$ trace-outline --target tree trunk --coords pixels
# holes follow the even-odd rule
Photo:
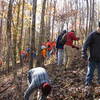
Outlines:
[[[20,66],[23,66],[22,58],[20,52],[21,54],[22,46],[22,39],[23,33],[24,21],[24,12],[25,0],[23,0],[22,11],[22,18],[21,23],[22,21],[21,28],[21,33],[20,34],[18,46],[19,46],[18,49],[19,47],[19,51],[20,61]]]
[[[0,22],[0,59],[2,55],[2,53],[1,55],[2,49],[2,27],[3,19],[1,17]]]
[[[17,35],[19,31],[18,29],[19,21],[20,8],[20,2],[19,0],[18,5],[17,18],[17,23],[15,27],[15,30],[13,34],[13,38],[14,48],[13,54],[14,52],[14,58],[15,68],[16,66],[16,52],[17,40]]]
[[[52,5],[52,0],[50,0],[50,4],[48,5],[50,5],[49,10],[50,8],[48,18],[48,28],[46,29],[48,29],[46,34],[48,39],[50,40],[50,37],[51,33],[50,35],[51,25],[51,17]]]
[[[94,7],[94,0],[92,2],[92,29],[93,31],[95,26],[93,25],[95,25],[94,18],[94,12],[95,14]]]
[[[86,27],[86,36],[88,31],[88,26],[89,14],[89,4],[88,0],[86,0],[87,8],[87,14]]]
[[[89,27],[89,32],[93,31],[92,30],[92,0],[90,0],[90,14]],[[93,11],[93,13],[94,13],[94,12]]]
[[[35,52],[35,34],[36,30],[35,32],[36,26],[36,12],[37,4],[37,0],[33,0],[33,7],[32,11],[33,11],[32,24],[32,30],[31,43],[31,51],[30,60],[30,64],[29,69],[33,68],[33,59],[32,54],[34,50]]]
[[[54,37],[53,31],[54,33],[54,29],[55,19],[56,7],[56,3],[58,2],[54,0],[54,10],[53,15],[52,26],[52,30],[51,39],[54,39],[53,35]]]
[[[0,6],[1,10],[1,14],[0,23],[0,59],[2,56],[2,48],[3,50],[2,46],[3,48],[3,42],[2,44],[3,40],[2,42],[3,38],[3,33],[2,35],[3,31],[3,17],[4,7],[4,3],[5,2],[1,1],[1,6],[0,4],[1,8]]]
[[[43,66],[40,64],[42,64],[41,60],[42,62],[41,57],[41,52],[40,54],[41,50],[40,48],[41,46],[42,41],[43,43],[44,34],[45,30],[44,32],[44,25],[45,27],[44,22],[45,10],[46,0],[43,0],[42,8],[41,17],[40,31],[39,45],[38,50],[38,54],[36,66]]]
[[[12,44],[11,32],[11,28],[12,14],[12,6],[14,5],[12,5],[14,1],[15,0],[10,0],[9,3],[8,9],[7,22],[7,31],[6,29],[7,39],[8,46],[7,57],[7,63],[8,73],[9,71],[9,65],[11,57],[12,56],[14,55],[11,55],[12,51],[11,53],[12,49],[12,46],[11,48]]]
[[[39,45],[40,48],[42,41],[43,43],[44,34],[45,30],[44,32],[44,22],[45,10],[46,0],[43,0],[42,8],[41,17],[40,32]]]

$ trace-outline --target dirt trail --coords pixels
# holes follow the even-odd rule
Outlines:
[[[49,74],[52,85],[52,91],[50,95],[53,99],[54,100],[99,100],[100,98],[100,87],[95,85],[94,87],[88,87],[84,86],[84,83],[86,71],[86,62],[83,62],[83,61],[79,54],[76,55],[78,56],[74,58],[76,59],[74,59],[72,64],[70,68],[67,68],[67,70],[65,70],[64,66],[58,66],[55,64],[53,64],[54,62],[54,58],[50,58],[52,59],[50,61],[53,61],[52,64],[51,64],[46,65],[46,68]],[[0,83],[0,90],[6,86],[10,86],[8,85],[11,84],[12,84],[10,88],[6,89],[6,91],[5,91],[1,94],[0,95],[0,100],[17,100],[15,96],[15,92],[14,92],[16,87],[11,83],[10,83],[12,78],[11,74],[9,75],[5,78],[5,80]],[[23,78],[20,73],[21,72],[19,68],[19,77],[22,78],[22,84],[23,82],[22,88],[23,86],[23,93],[27,87],[26,77],[26,73],[28,69],[28,65],[27,67],[24,67],[24,73]],[[10,97],[12,98],[7,98]],[[50,63],[52,62],[50,62],[48,62]]]
[[[67,68],[67,70],[65,70],[64,66],[58,66],[55,64],[48,65],[47,68],[51,78],[53,86],[52,97],[54,97],[54,100],[99,100],[100,98],[100,86],[97,86],[96,83],[96,74],[94,80],[94,84],[95,85],[88,87],[84,85],[85,75],[86,77],[87,62],[84,62],[79,53],[78,53],[76,57],[74,57],[73,63],[72,63],[70,68]]]

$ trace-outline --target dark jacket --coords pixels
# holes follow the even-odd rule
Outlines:
[[[57,49],[63,49],[64,48],[64,44],[63,44],[60,42],[64,34],[60,34],[57,39],[56,46]]]
[[[96,32],[98,31],[93,31],[95,32],[90,33],[83,46],[82,52],[84,57],[87,57],[87,49],[89,48],[90,55],[89,60],[92,61],[100,62],[100,33]]]

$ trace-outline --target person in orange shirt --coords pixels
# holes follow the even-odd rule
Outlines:
[[[47,52],[46,48],[45,48],[41,50],[41,54],[45,59]]]
[[[49,58],[50,57],[50,53],[52,49],[52,44],[48,39],[46,44],[47,48],[47,57]]]
[[[53,54],[54,55],[56,51],[56,42],[54,40],[52,43],[51,41],[51,46],[52,50],[51,50],[50,54]]]
[[[42,45],[41,48],[41,53],[40,51],[41,55],[41,60],[43,66],[44,64],[44,62],[47,55],[47,50],[46,46]]]

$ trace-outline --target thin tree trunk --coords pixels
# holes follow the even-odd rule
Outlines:
[[[35,32],[36,28],[36,12],[37,4],[37,0],[33,0],[33,7],[32,11],[33,11],[32,24],[32,30],[31,43],[31,51],[30,60],[30,64],[29,69],[33,68],[33,59],[32,54],[34,50],[35,52],[35,34],[36,30]]]
[[[46,9],[45,10],[46,14],[46,18],[44,19],[46,19],[45,24],[45,38],[47,42],[48,39],[47,33],[48,31],[48,12],[49,6],[49,2],[46,2]]]
[[[25,0],[23,0],[22,11],[22,19],[21,23],[22,21],[21,28],[21,33],[20,34],[18,46],[19,46],[19,50],[20,62],[20,66],[23,66],[22,58],[21,57],[21,53],[20,55],[22,48],[22,39],[23,33],[24,21],[24,12]]]
[[[40,32],[39,45],[40,48],[42,41],[43,43],[44,33],[44,22],[45,10],[46,0],[43,0],[42,8],[41,17]]]
[[[52,30],[51,39],[54,39],[53,35],[54,36],[53,34],[54,30],[55,18],[56,9],[56,5],[57,1],[55,0],[54,1],[54,10],[53,15],[52,26]]]
[[[89,32],[93,31],[92,30],[92,0],[90,0],[90,13],[89,17],[90,15],[89,26]]]
[[[3,19],[0,19],[0,59],[2,55],[1,53],[2,51],[2,27]]]
[[[94,0],[92,2],[92,31],[94,28],[95,23],[94,20],[94,12],[95,14],[94,7]]]
[[[89,14],[89,4],[88,0],[86,0],[87,8],[87,14],[86,27],[86,36],[88,31],[88,26]]]
[[[51,24],[51,16],[52,4],[52,0],[50,0],[50,5],[49,10],[50,8],[48,19],[48,29],[46,35],[49,37],[47,37],[50,41],[50,36]]]
[[[11,28],[12,14],[12,6],[14,5],[12,5],[14,1],[15,0],[10,0],[9,3],[8,9],[7,22],[7,32],[6,30],[7,38],[8,47],[7,56],[7,63],[8,73],[9,71],[9,65],[11,57],[12,56],[14,55],[11,55],[12,51],[11,53],[12,47],[11,49],[12,43],[11,39],[12,41],[11,36]]]
[[[16,54],[17,56],[16,52],[17,40],[17,36],[19,29],[18,31],[19,20],[20,8],[20,1],[18,2],[18,6],[17,19],[17,23],[15,27],[16,29],[14,33],[13,32],[13,37],[14,49],[13,54],[14,52],[14,57],[15,69],[16,67]],[[15,73],[15,75],[16,75],[16,74]]]
[[[0,59],[2,56],[3,42],[2,44],[3,40],[2,42],[3,38],[2,40],[3,37],[3,33],[2,35],[3,31],[2,33],[3,29],[3,17],[4,7],[4,3],[5,2],[1,1],[1,12],[0,25]]]
[[[18,7],[17,18],[17,22],[15,28],[16,29],[14,33],[13,34],[13,43],[14,49],[13,47],[14,61],[14,71],[13,69],[14,73],[14,82],[16,86],[16,99],[18,99],[22,100],[22,87],[20,86],[22,86],[21,82],[22,84],[22,80],[20,81],[17,75],[16,66],[17,68],[16,63],[16,50],[17,46],[16,48],[17,44],[17,35],[19,31],[18,26],[19,28],[19,21],[20,7],[20,1],[18,1]]]
[[[41,57],[41,52],[40,54],[41,50],[40,48],[42,43],[43,42],[44,34],[45,30],[44,32],[44,25],[45,27],[44,22],[45,10],[46,0],[43,0],[42,8],[41,17],[40,31],[39,45],[38,50],[38,54],[36,66],[43,66],[41,65],[43,60]]]

